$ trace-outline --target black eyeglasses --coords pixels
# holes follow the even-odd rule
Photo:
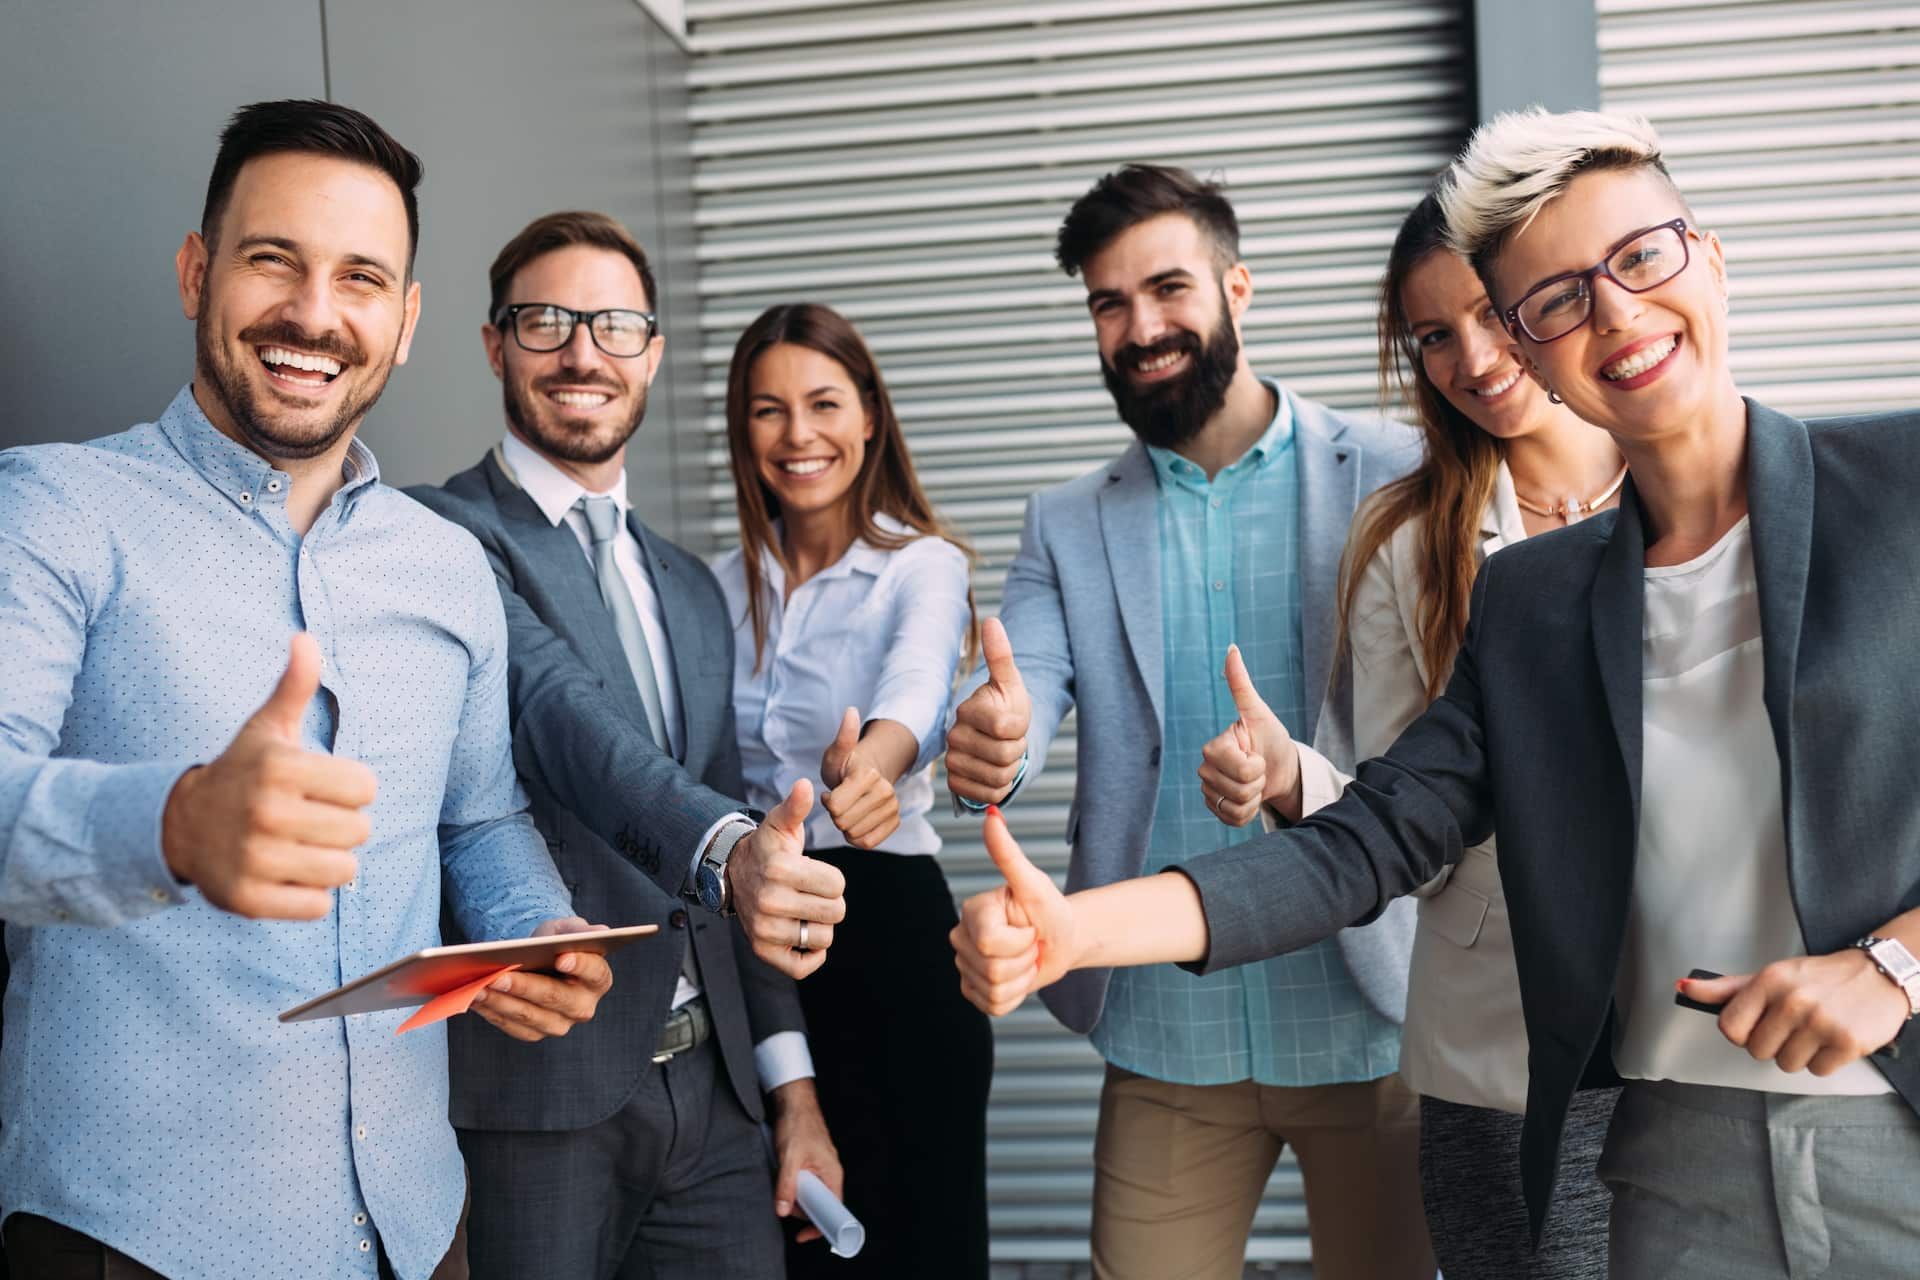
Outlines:
[[[494,316],[495,327],[511,331],[518,345],[529,352],[546,353],[564,348],[572,337],[577,324],[585,323],[594,344],[608,356],[625,359],[642,355],[657,332],[657,318],[653,312],[624,309],[580,311],[548,303],[525,303],[503,306]]]
[[[1538,343],[1552,342],[1578,329],[1592,315],[1594,278],[1603,275],[1629,293],[1643,293],[1664,283],[1684,271],[1691,260],[1688,239],[1693,234],[1684,216],[1633,232],[1615,244],[1598,264],[1581,271],[1570,272],[1539,283],[1503,314],[1509,333],[1525,336]]]

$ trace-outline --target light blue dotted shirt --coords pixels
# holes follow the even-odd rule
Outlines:
[[[374,1277],[381,1243],[402,1278],[427,1277],[448,1248],[463,1199],[464,1171],[449,1122],[444,1026],[394,1035],[407,1011],[281,1025],[275,1014],[440,938],[442,895],[470,938],[520,937],[571,908],[516,782],[508,740],[505,623],[493,577],[475,540],[379,481],[372,454],[355,442],[345,467],[347,482],[302,539],[286,521],[287,475],[218,433],[183,389],[158,422],[89,443],[0,451],[0,910],[11,967],[0,1052],[0,1214],[35,1212],[96,1238],[171,1277]],[[311,631],[323,652],[323,685],[302,726],[305,745],[368,763],[380,782],[358,875],[319,922],[265,922],[225,914],[173,880],[160,853],[159,820],[168,791],[185,768],[218,755],[279,680],[292,631]]]
[[[1285,724],[1307,724],[1300,584],[1298,472],[1290,408],[1285,391],[1269,381],[1278,401],[1274,421],[1247,454],[1209,480],[1204,470],[1169,450],[1149,448],[1158,486],[1165,695],[1164,760],[1143,875],[1156,873],[1200,854],[1252,839],[1259,827],[1229,829],[1208,810],[1196,774],[1204,745],[1237,716],[1221,671],[1228,645],[1238,643],[1259,693]],[[1369,1005],[1331,938],[1283,957],[1199,977],[1170,965],[1115,969],[1092,1042],[1109,1062],[1138,1074],[1180,1084],[1211,1085],[1251,1079],[1263,1085],[1301,1086],[1377,1079],[1397,1069],[1400,1028]]]

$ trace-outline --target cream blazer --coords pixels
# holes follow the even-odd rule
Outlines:
[[[1399,1071],[1415,1091],[1451,1102],[1522,1114],[1526,1105],[1528,1048],[1506,906],[1492,839],[1468,849],[1458,865],[1421,890]],[[1357,590],[1351,626],[1353,738],[1343,741],[1339,717],[1322,717],[1314,746],[1338,769],[1351,772],[1356,762],[1384,753],[1408,724],[1427,708],[1426,665],[1418,638],[1417,528],[1411,521],[1398,528],[1367,565]],[[1482,516],[1478,554],[1482,561],[1500,547],[1527,537],[1509,473],[1501,463],[1493,500]]]

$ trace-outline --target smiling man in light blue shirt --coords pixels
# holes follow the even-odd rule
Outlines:
[[[444,1027],[395,1036],[404,1011],[281,1025],[274,1014],[438,938],[443,901],[471,938],[501,938],[583,927],[526,812],[509,753],[504,617],[479,546],[386,485],[354,431],[407,351],[420,298],[411,276],[418,161],[362,114],[327,103],[283,102],[243,108],[223,136],[202,224],[177,257],[184,309],[196,323],[197,373],[156,422],[95,441],[0,452],[0,875],[0,911],[11,965],[0,1067],[0,1213],[14,1273],[194,1276],[463,1276],[457,1232],[465,1184],[448,1112]],[[602,958],[563,956],[564,976],[511,974],[474,1008],[520,1040],[543,1039],[590,1018],[611,977]]]

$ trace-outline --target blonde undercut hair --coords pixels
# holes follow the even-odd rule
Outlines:
[[[1538,106],[1499,115],[1476,130],[1461,155],[1451,164],[1437,192],[1448,229],[1448,245],[1469,262],[1491,293],[1491,262],[1510,235],[1525,228],[1549,202],[1561,195],[1576,176],[1586,172],[1642,168],[1655,171],[1693,218],[1664,164],[1659,135],[1643,116],[1589,111],[1550,112]]]

